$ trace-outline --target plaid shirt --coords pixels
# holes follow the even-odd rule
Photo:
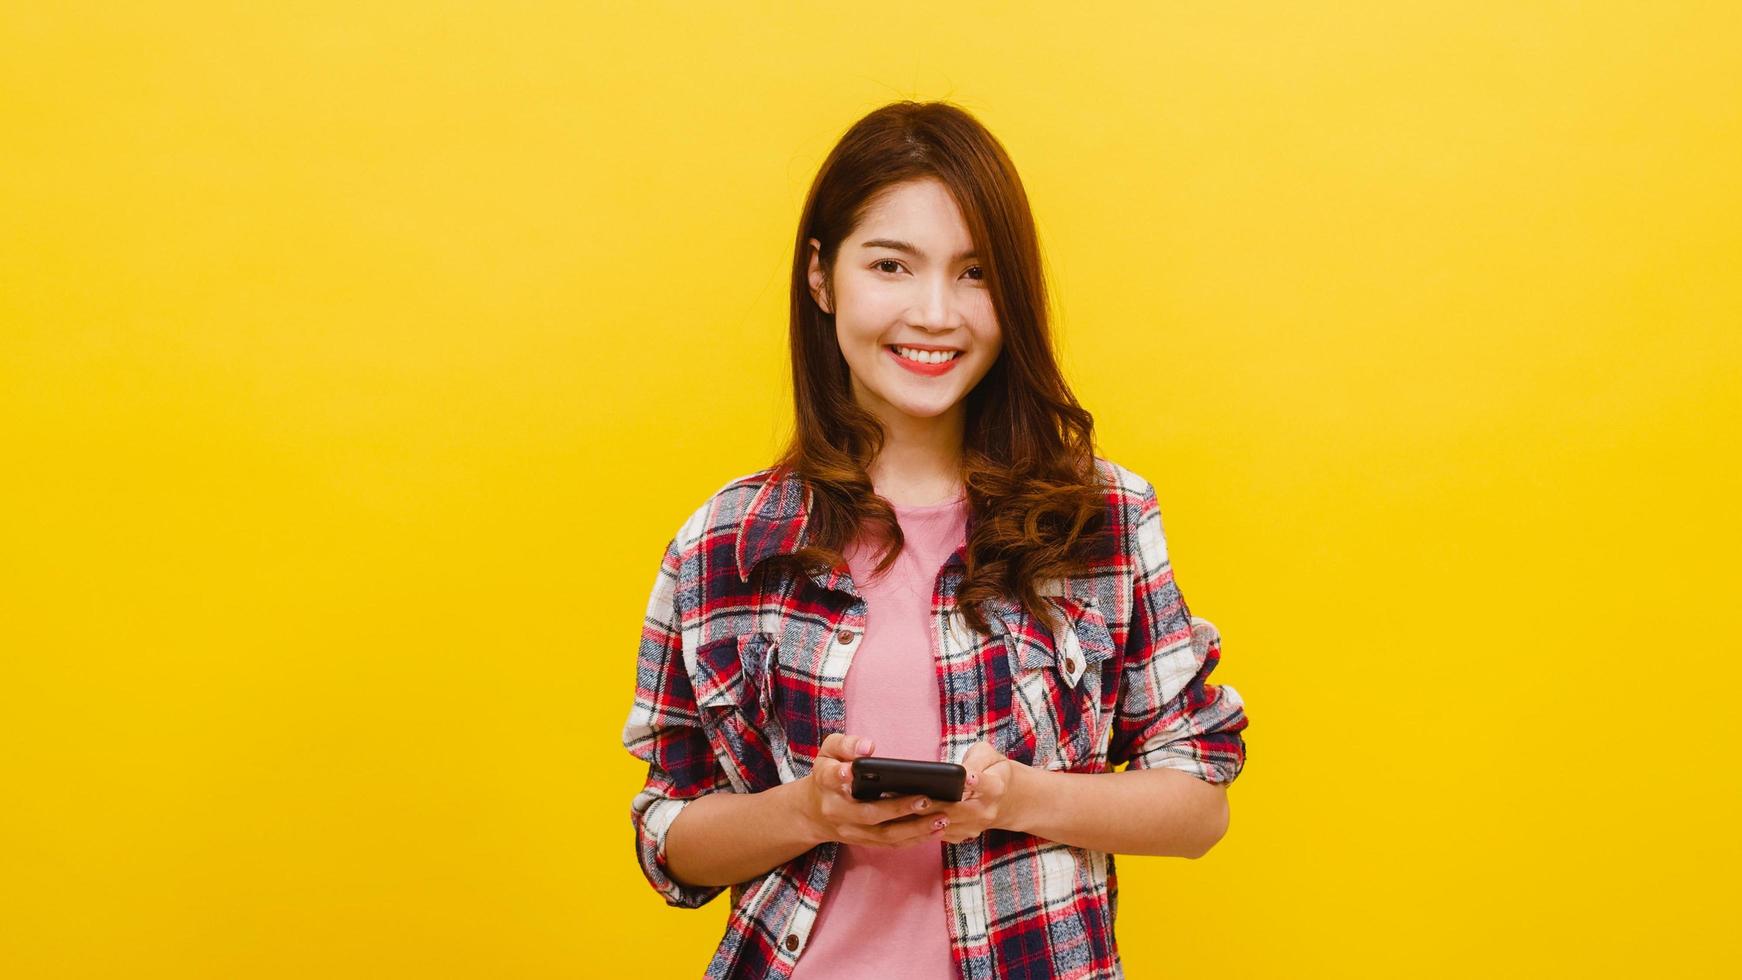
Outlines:
[[[668,905],[696,909],[726,889],[675,882],[664,863],[666,832],[685,805],[708,792],[754,793],[806,776],[827,733],[843,730],[845,680],[855,641],[866,628],[866,604],[843,565],[809,575],[750,575],[762,559],[794,550],[804,541],[809,490],[793,476],[776,479],[773,466],[727,483],[689,518],[668,545],[655,581],[640,639],[636,696],[621,735],[626,749],[648,764],[646,782],[630,806],[641,870]],[[957,762],[982,738],[1017,762],[1053,770],[1108,772],[1119,766],[1179,769],[1214,784],[1232,782],[1244,765],[1246,716],[1234,687],[1206,683],[1221,654],[1216,627],[1190,615],[1173,578],[1154,490],[1144,478],[1097,456],[1115,529],[1088,573],[1040,585],[1052,623],[1037,622],[1012,600],[988,604],[989,633],[971,633],[955,604],[966,545],[946,560],[935,583],[932,637],[940,684],[943,740],[938,761]],[[1117,892],[1113,855],[1001,828],[957,844],[944,843],[946,914],[957,974],[965,980],[1122,977],[1114,933]],[[733,885],[727,930],[704,974],[710,978],[786,977],[805,948],[841,845],[824,842],[755,879]]]

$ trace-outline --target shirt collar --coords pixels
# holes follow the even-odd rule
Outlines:
[[[766,558],[794,552],[804,544],[811,501],[811,488],[790,471],[777,470],[769,479],[765,480],[752,499],[738,531],[735,553],[740,581],[747,581],[755,567]]]
[[[734,551],[740,582],[747,581],[759,563],[772,556],[795,553],[808,540],[808,519],[813,496],[811,487],[795,474],[788,470],[777,471],[764,482],[752,499],[738,530]],[[843,560],[831,568],[812,573],[810,577],[819,587],[859,594],[852,583],[850,571]],[[945,563],[960,565],[962,549],[958,549]],[[975,522],[974,516],[969,513],[968,530],[971,535]]]

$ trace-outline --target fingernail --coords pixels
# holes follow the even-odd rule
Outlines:
[[[973,784],[977,782],[977,773],[972,773],[967,776],[967,783]]]
[[[934,830],[941,830],[947,825],[948,821],[946,817],[939,817],[932,825]]]
[[[871,747],[869,738],[863,737],[858,737],[856,744],[856,753],[862,755],[869,753]]]
[[[923,810],[929,808],[930,800],[922,797],[915,805],[916,809]]]

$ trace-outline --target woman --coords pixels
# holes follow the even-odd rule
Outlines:
[[[1214,626],[1191,617],[1172,579],[1154,490],[1145,479],[1093,453],[1093,420],[1066,387],[1051,349],[1036,233],[1021,181],[999,142],[968,114],[949,104],[900,102],[870,113],[843,136],[812,185],[796,239],[790,334],[797,427],[790,446],[774,465],[724,485],[688,519],[667,547],[650,602],[639,654],[637,696],[622,735],[626,748],[648,763],[647,782],[631,806],[643,873],[672,906],[699,907],[731,885],[731,919],[707,977],[1097,978],[1122,976],[1114,932],[1115,853],[1202,855],[1222,836],[1228,822],[1227,786],[1243,768],[1245,715],[1234,688],[1205,683],[1220,654]],[[964,799],[946,802],[910,795],[857,803],[849,791],[851,759],[867,754],[958,763],[969,772]]]

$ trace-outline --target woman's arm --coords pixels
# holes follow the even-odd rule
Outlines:
[[[1015,764],[1005,805],[1008,815],[999,822],[1005,828],[1080,847],[1104,852],[1201,858],[1222,838],[1230,822],[1226,785],[1211,783],[1179,770],[1160,768],[1101,773],[1080,773],[1050,770]]]
[[[1223,837],[1229,822],[1228,786],[1242,771],[1245,760],[1243,731],[1248,725],[1242,700],[1235,688],[1208,682],[1220,659],[1220,636],[1214,625],[1191,615],[1175,580],[1153,485],[1143,481],[1127,504],[1133,580],[1131,613],[1121,661],[1120,690],[1104,761],[1109,772],[1071,772],[1017,766],[1011,778],[1013,828],[1064,843],[1114,853],[1201,857]]]
[[[723,885],[756,878],[823,842],[836,841],[864,846],[899,847],[942,839],[942,828],[932,822],[944,807],[922,796],[910,794],[869,801],[854,800],[851,789],[851,760],[873,753],[873,739],[832,732],[826,737],[810,770],[804,777],[755,794],[716,793],[692,801],[674,820],[666,836],[666,871],[687,882],[705,887]]]
[[[667,870],[681,882],[696,886],[726,885],[754,879],[801,854],[820,842],[799,804],[806,787],[796,780],[755,793],[716,792],[691,801],[671,824],[666,839]]]

